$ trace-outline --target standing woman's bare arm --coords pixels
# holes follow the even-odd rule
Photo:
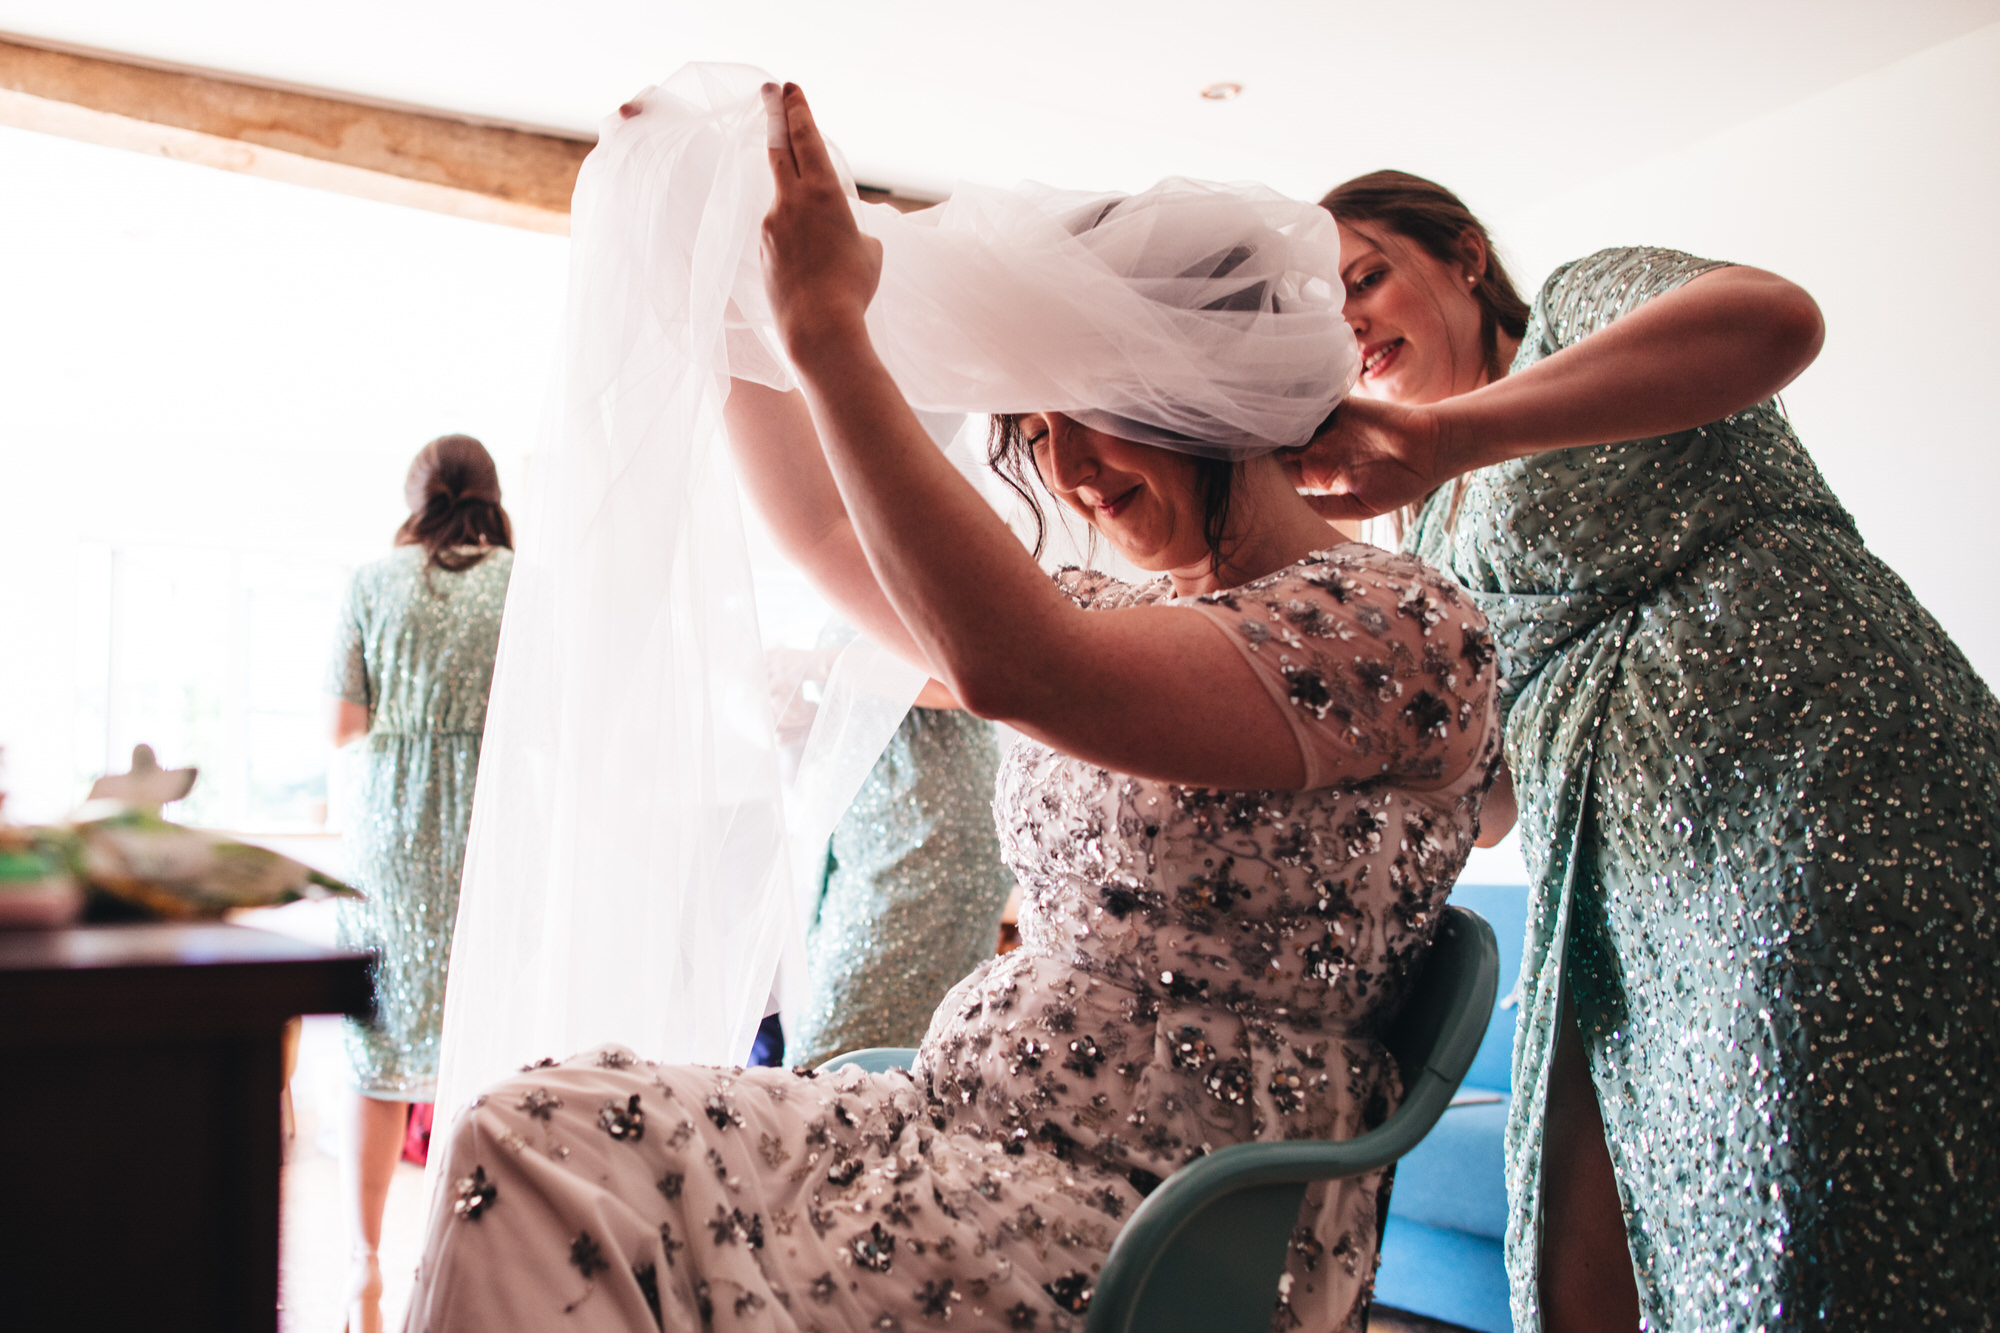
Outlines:
[[[370,711],[366,706],[353,703],[343,699],[333,699],[329,728],[332,741],[336,747],[344,746],[366,735],[371,725]]]
[[[1551,449],[1659,436],[1704,425],[1777,394],[1812,363],[1824,342],[1824,324],[1817,305],[1803,289],[1771,272],[1734,265],[1711,270],[1639,307],[1602,330],[1516,374],[1437,406],[1447,463],[1462,471]]]
[[[1813,362],[1823,342],[1824,326],[1817,305],[1803,289],[1774,274],[1748,267],[1725,267],[1702,274],[1533,366],[1474,391],[1421,407],[1353,399],[1342,406],[1332,426],[1293,460],[1301,486],[1324,494],[1315,505],[1328,518],[1368,517],[1420,499],[1445,481],[1469,471],[1550,450],[1652,437],[1696,428],[1777,394]]]

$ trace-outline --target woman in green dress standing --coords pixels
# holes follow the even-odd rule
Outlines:
[[[1348,314],[1364,356],[1363,387],[1300,460],[1300,478],[1330,518],[1405,512],[1404,544],[1469,587],[1496,632],[1509,764],[1532,885],[1507,1151],[1510,1277],[1517,1330],[1664,1329],[1963,1328],[1982,1326],[2000,1300],[2000,1161],[1992,1129],[2000,1120],[2000,851],[2000,708],[1958,648],[1860,538],[1773,397],[1817,355],[1823,328],[1811,297],[1774,275],[1657,249],[1608,250],[1557,269],[1530,305],[1516,296],[1479,223],[1448,190],[1400,172],[1377,172],[1339,186],[1323,201],[1341,223]]]
[[[398,531],[393,553],[356,571],[341,620],[329,683],[335,698],[335,744],[361,743],[347,833],[351,878],[367,897],[340,905],[339,943],[375,953],[376,1015],[372,1021],[347,1020],[347,1050],[356,1093],[342,1176],[353,1265],[348,1307],[348,1333],[378,1330],[381,1281],[377,1256],[388,1189],[401,1150],[408,1104],[433,1100],[446,976],[465,842],[501,616],[512,564],[512,536],[493,460],[477,439],[449,434],[427,444],[410,466],[404,492],[411,514]]]

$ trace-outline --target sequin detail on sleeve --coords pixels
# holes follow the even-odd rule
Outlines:
[[[363,621],[364,613],[365,583],[357,580],[351,583],[337,623],[334,643],[325,680],[327,693],[342,701],[362,707],[371,707],[373,700],[367,677]]]
[[[1280,705],[1300,744],[1308,791],[1340,779],[1435,783],[1456,772],[1480,749],[1487,731],[1494,675],[1485,618],[1457,586],[1414,559],[1356,543],[1323,552],[1297,566],[1249,585],[1192,599],[1191,604],[1224,630]]]

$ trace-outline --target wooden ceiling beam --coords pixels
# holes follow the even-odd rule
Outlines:
[[[485,121],[324,90],[298,87],[0,34],[0,124],[369,198],[546,232],[567,233],[570,202],[579,168],[595,141],[592,135]],[[861,197],[909,211],[936,202],[864,185]]]
[[[590,136],[490,123],[324,91],[271,84],[215,72],[154,64],[108,53],[56,47],[0,33],[0,123],[311,186],[542,231],[567,232],[570,199],[578,169],[595,141]]]

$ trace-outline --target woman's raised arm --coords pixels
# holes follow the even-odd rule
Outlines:
[[[779,391],[747,380],[733,379],[724,419],[740,479],[787,559],[807,575],[817,591],[873,641],[935,677],[935,671],[886,596],[869,565],[828,467],[805,398],[796,391]],[[935,679],[927,683],[916,702],[928,708],[955,708],[961,706],[946,686]]]
[[[859,232],[804,99],[791,87],[769,91],[774,114],[790,132],[771,149],[778,196],[763,228],[767,289],[853,531],[881,590],[937,675],[971,711],[1004,721],[1072,756],[1121,772],[1183,784],[1233,789],[1297,788],[1306,781],[1306,760],[1291,722],[1224,631],[1201,612],[1171,605],[1085,612],[1056,587],[1025,552],[1016,537],[932,443],[875,352],[863,318],[879,277],[880,247]],[[1377,776],[1384,765],[1357,752],[1341,779]]]
[[[1421,499],[1443,482],[1475,469],[1549,450],[1653,437],[1702,426],[1770,397],[1794,380],[1818,355],[1825,330],[1817,305],[1804,290],[1775,274],[1743,266],[1707,271],[1533,366],[1475,391],[1420,407],[1352,399],[1336,413],[1333,424],[1291,461],[1297,478],[1327,518],[1366,518]]]

